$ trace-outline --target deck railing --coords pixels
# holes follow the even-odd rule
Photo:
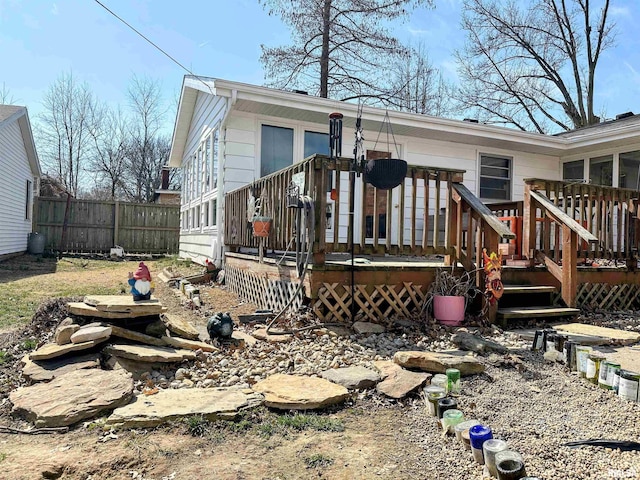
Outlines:
[[[294,234],[295,210],[287,208],[285,199],[287,188],[296,174],[305,178],[300,194],[313,198],[315,211],[314,265],[323,265],[327,254],[351,251],[351,229],[353,228],[353,252],[358,255],[395,255],[418,256],[432,254],[445,255],[445,263],[461,259],[466,269],[471,270],[482,264],[482,247],[496,252],[500,238],[514,239],[515,235],[478,199],[462,184],[464,171],[426,166],[409,165],[404,181],[396,188],[389,190],[380,190],[365,182],[363,176],[352,172],[352,158],[332,159],[323,155],[314,155],[297,164],[268,176],[227,194],[225,201],[225,244],[232,248],[242,247],[257,248],[262,244],[268,249],[286,250]],[[247,206],[251,197],[264,198],[260,214],[273,218],[271,233],[263,240],[253,236]],[[356,188],[352,197],[352,184]]]
[[[637,263],[635,256],[638,246],[638,200],[640,192],[632,190],[601,186],[535,179],[527,179],[525,185],[523,240],[523,249],[529,257],[544,262],[550,272],[561,282],[563,299],[570,306],[575,306],[577,285],[577,258],[607,258],[624,261],[631,268],[635,270]]]
[[[489,253],[497,251],[501,238],[510,241],[516,239],[516,234],[470,191],[463,184],[454,184],[453,188],[454,192],[453,199],[455,206],[453,213],[452,243],[456,249],[456,256],[467,272],[476,269],[476,284],[480,287],[482,280],[482,272],[478,269],[483,263],[483,248],[487,249]]]

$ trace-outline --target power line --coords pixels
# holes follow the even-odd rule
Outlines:
[[[202,80],[199,76],[195,74],[163,49],[134,27],[106,6],[99,0],[93,0],[109,13],[121,22],[155,48],[163,54],[180,67],[191,75],[196,78],[207,87],[211,94],[213,95],[213,92],[208,84]]]

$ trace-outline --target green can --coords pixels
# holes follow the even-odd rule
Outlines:
[[[596,385],[598,385],[599,373],[601,363],[605,360],[604,356],[597,352],[588,355],[586,375],[587,380]]]
[[[614,376],[616,371],[619,371],[621,365],[612,361],[603,361],[600,365],[598,384],[601,388],[608,390],[614,390]]]
[[[448,392],[452,395],[459,395],[461,392],[460,369],[450,368],[446,370],[448,388]]]

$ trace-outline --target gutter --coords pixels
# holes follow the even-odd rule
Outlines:
[[[222,156],[219,163],[222,167],[222,174],[220,179],[217,204],[219,211],[216,216],[219,219],[217,232],[218,242],[218,248],[220,255],[219,266],[224,268],[225,253],[224,242],[224,225],[225,220],[224,213],[225,209],[224,200],[224,171],[226,167],[226,125],[233,109],[237,102],[238,92],[234,87],[231,92],[231,97],[227,97],[227,104],[226,111],[220,123],[219,131],[220,131],[223,144],[220,149]]]

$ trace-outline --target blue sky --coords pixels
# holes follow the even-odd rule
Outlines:
[[[61,73],[71,71],[78,80],[86,82],[100,99],[112,105],[125,104],[127,87],[133,74],[153,77],[161,82],[167,103],[175,103],[185,71],[176,65],[103,9],[94,0],[0,0],[0,89],[3,83],[18,103],[28,107],[32,117],[40,113],[43,94]],[[256,0],[102,0],[105,4],[164,49],[194,73],[260,85],[264,80],[259,60],[261,43],[275,45],[286,44],[290,35],[277,17],[269,17]],[[606,108],[608,118],[630,110],[640,114],[640,36],[636,33],[640,15],[640,0],[613,0],[612,17],[617,24],[619,32],[616,47],[607,51],[601,59],[597,105]],[[451,52],[462,44],[464,35],[459,26],[461,0],[436,0],[436,9],[416,11],[408,23],[397,28],[396,34],[404,41],[424,42],[434,65],[442,69],[449,78],[456,78]],[[169,132],[173,123],[172,114],[166,120]]]

